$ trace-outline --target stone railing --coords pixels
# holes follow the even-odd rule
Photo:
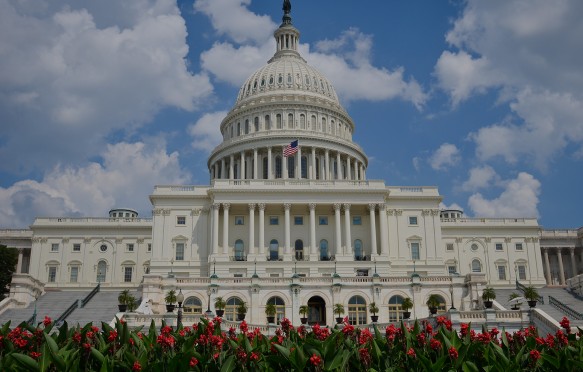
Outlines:
[[[542,338],[548,334],[555,334],[557,330],[561,329],[560,324],[554,319],[549,316],[543,311],[537,308],[534,308],[530,310],[531,315],[532,323],[538,328],[539,334]]]
[[[326,181],[322,180],[298,179],[277,179],[273,180],[257,179],[237,179],[233,180],[227,179],[216,179],[212,181],[212,186],[222,188],[247,186],[251,188],[270,188],[277,187],[288,188],[292,187],[297,188],[303,188],[310,189],[320,187],[340,189],[349,187],[352,188],[361,188],[384,189],[385,185],[383,180],[366,180],[362,181],[350,180],[330,180]]]
[[[471,224],[477,224],[481,225],[490,224],[502,225],[517,224],[533,226],[537,225],[537,220],[533,218],[467,218],[441,218],[441,223],[448,223]]]
[[[36,217],[34,224],[47,223],[98,223],[102,224],[107,223],[107,224],[120,223],[151,223],[153,219],[149,218],[93,218],[95,217],[87,218],[78,218],[56,217]]]

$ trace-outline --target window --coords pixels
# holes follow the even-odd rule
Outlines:
[[[471,245],[471,250],[473,251],[477,251],[478,249],[478,245],[474,243],[474,244]]]
[[[180,261],[184,260],[184,256],[185,244],[183,243],[176,243],[176,252],[175,259],[176,261]]]
[[[449,251],[453,251],[454,249],[454,244],[452,243],[447,243],[446,246],[446,250]]]
[[[517,267],[518,275],[518,279],[521,280],[526,280],[526,266],[522,265],[518,265]]]
[[[354,250],[355,260],[362,260],[364,257],[364,255],[362,247],[362,242],[360,239],[356,239],[354,242]]]
[[[97,282],[100,283],[105,281],[107,269],[107,265],[105,261],[102,260],[101,262],[100,260],[97,266]]]
[[[399,321],[403,319],[403,315],[404,309],[403,311],[402,304],[404,299],[403,297],[399,295],[395,295],[390,298],[389,301],[388,312],[389,310],[389,322],[395,322]]]
[[[412,260],[419,260],[420,258],[420,254],[419,243],[415,242],[414,242],[412,243],[411,244],[411,252]]]
[[[183,307],[183,311],[184,313],[195,314],[202,314],[202,304],[201,300],[196,297],[188,297],[184,302]]]
[[[361,216],[353,216],[352,221],[354,226],[355,225],[362,225],[362,220]]]
[[[226,305],[224,314],[224,318],[229,321],[235,321],[237,318],[236,313],[237,315],[237,308],[242,302],[239,298],[235,297],[231,297],[226,301]]]
[[[320,261],[327,261],[330,259],[328,255],[328,244],[327,240],[324,239],[320,241]]]
[[[267,304],[271,304],[275,305],[276,309],[276,313],[275,315],[277,323],[279,323],[285,316],[285,303],[283,299],[277,296],[275,296],[270,298],[267,302]]]
[[[275,178],[279,179],[282,178],[282,160],[280,156],[277,156],[275,159]]]
[[[177,216],[177,225],[185,225],[186,223],[186,217],[184,216]]]
[[[451,276],[451,274],[455,274],[457,272],[456,267],[455,265],[449,265],[448,268],[448,272]]]
[[[269,158],[265,157],[263,159],[263,179],[268,179],[268,159]]]
[[[356,272],[356,276],[368,276],[369,270],[367,269],[357,269]]]
[[[301,178],[307,179],[308,177],[308,161],[306,156],[302,156],[301,159]]]
[[[481,268],[481,264],[479,260],[478,259],[474,259],[472,262],[472,272],[476,273],[480,273],[482,271]]]
[[[73,245],[73,252],[80,252],[81,248],[81,244],[77,243],[76,243],[74,244]]]
[[[304,245],[303,247],[303,241],[300,239],[299,239],[295,241],[294,249],[295,247],[295,259],[298,261],[303,261],[304,257],[303,252]]]
[[[278,241],[275,239],[274,239],[270,241],[269,252],[269,260],[272,261],[278,261],[279,259],[279,248]]]
[[[56,281],[57,267],[55,266],[51,266],[47,269],[49,269],[48,274],[48,281],[49,283],[53,283]]]
[[[133,267],[129,266],[128,267],[124,267],[124,282],[131,282],[132,280]]]
[[[295,178],[295,160],[296,156],[295,155],[293,156],[288,156],[287,159],[288,177],[289,178]]]
[[[234,250],[235,258],[234,256],[235,261],[245,261],[245,252],[243,240],[239,239],[235,242]]]
[[[499,265],[498,268],[498,276],[499,280],[506,280],[506,266],[504,265]]]
[[[409,219],[409,224],[412,225],[416,225],[418,224],[418,220],[416,216],[410,216]]]
[[[502,243],[496,243],[495,246],[495,250],[497,251],[501,251],[503,250],[503,246]]]
[[[70,282],[72,283],[76,283],[78,282],[78,278],[79,268],[78,266],[71,266],[70,271]]]
[[[366,320],[367,315],[366,302],[361,296],[354,296],[350,298],[348,305],[348,317],[350,324],[355,325],[367,324],[367,318]]]
[[[447,309],[446,308],[446,302],[444,298],[440,295],[436,295],[439,304],[437,308],[439,314],[445,313]]]
[[[244,225],[244,217],[242,216],[235,216],[235,225]]]
[[[106,252],[107,250],[107,245],[103,244],[102,244],[99,249],[100,249],[101,252]]]
[[[147,251],[150,252],[152,251],[152,244],[150,243],[148,243],[147,247]]]
[[[521,243],[516,243],[515,245],[515,249],[518,251],[522,251],[523,249],[523,244]]]
[[[303,225],[303,217],[301,216],[295,216],[294,219],[294,224],[297,225]]]
[[[129,252],[134,252],[134,244],[132,243],[128,243],[130,244],[126,244],[126,251]]]
[[[59,244],[57,243],[52,243],[51,246],[51,252],[58,252],[59,250]]]
[[[276,216],[270,216],[270,225],[279,225],[279,218]]]
[[[320,216],[319,219],[319,225],[328,225],[328,217],[326,216]]]

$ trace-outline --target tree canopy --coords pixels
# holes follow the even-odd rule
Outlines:
[[[10,248],[4,245],[0,245],[0,300],[5,298],[9,292],[9,285],[11,282],[13,272],[14,273],[16,265],[18,261],[18,252],[16,249]]]

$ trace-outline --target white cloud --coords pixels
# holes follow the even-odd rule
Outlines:
[[[448,168],[457,164],[461,160],[460,152],[456,146],[448,143],[443,143],[434,153],[430,158],[429,161],[430,166],[435,170],[444,170]]]
[[[0,146],[0,158],[12,160],[2,162],[2,169],[15,170],[46,169],[63,159],[80,163],[97,153],[106,145],[105,137],[116,131],[131,131],[149,121],[162,108],[168,106],[190,111],[196,109],[212,92],[212,87],[206,74],[191,74],[184,59],[188,52],[185,23],[173,0],[141,0],[90,2],[76,2],[60,0],[39,3],[37,8],[26,2],[0,1],[0,114],[2,142]]]
[[[106,146],[102,154],[103,164],[91,163],[83,167],[56,167],[46,174],[41,182],[30,180],[20,181],[7,188],[0,188],[0,226],[11,227],[21,227],[31,224],[36,216],[105,216],[109,208],[118,207],[126,207],[137,209],[142,216],[148,216],[151,206],[147,198],[152,191],[152,186],[162,180],[169,184],[187,184],[191,178],[189,174],[180,168],[177,153],[167,154],[162,144],[137,142],[139,143],[121,143]]]
[[[483,217],[529,217],[534,218],[539,216],[537,207],[539,202],[539,197],[541,185],[539,181],[529,174],[521,171],[515,179],[504,182],[505,189],[497,198],[491,199],[487,199],[480,193],[473,194],[468,200],[468,204],[476,216]]]
[[[189,126],[188,132],[193,138],[192,147],[195,149],[202,150],[206,152],[209,152],[222,142],[222,136],[220,132],[220,125],[222,120],[227,115],[227,111],[218,111],[220,112],[208,113],[202,116],[196,123]]]
[[[496,172],[491,166],[485,165],[486,166],[476,167],[471,169],[469,173],[469,179],[462,184],[462,191],[475,191],[481,189],[488,188],[495,184],[499,181],[499,177]]]
[[[463,211],[463,209],[459,204],[455,203],[453,203],[450,205],[449,206],[442,202],[439,205],[439,209],[442,210],[459,210]]]

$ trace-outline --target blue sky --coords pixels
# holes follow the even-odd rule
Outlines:
[[[461,207],[469,217],[536,217],[545,228],[574,228],[582,226],[581,197],[583,150],[583,2],[576,0],[433,1],[321,1],[292,0],[293,23],[301,32],[301,52],[308,62],[328,76],[356,125],[354,138],[369,156],[368,178],[385,180],[388,185],[438,185],[445,207]],[[151,0],[0,0],[0,228],[26,227],[38,216],[105,216],[111,207],[130,207],[149,217],[151,210],[148,197],[156,184],[208,184],[207,155],[220,142],[219,122],[233,104],[240,85],[253,71],[265,64],[274,52],[273,31],[281,21],[281,0],[201,0],[191,1]]]

